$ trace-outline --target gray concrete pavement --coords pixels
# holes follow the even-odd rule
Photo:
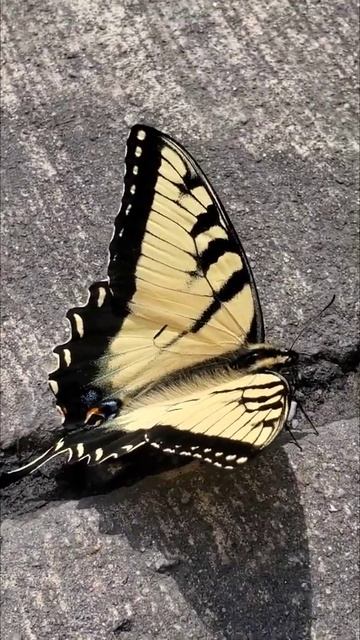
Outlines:
[[[143,120],[177,137],[194,153],[222,198],[252,262],[270,338],[289,345],[299,325],[337,293],[336,303],[297,345],[310,352],[325,348],[341,356],[354,350],[357,339],[358,243],[357,186],[358,148],[356,78],[357,11],[355,2],[294,2],[283,0],[245,2],[126,2],[7,0],[3,1],[2,128],[2,298],[3,332],[2,365],[2,460],[6,466],[14,462],[13,445],[21,435],[25,452],[36,451],[59,425],[47,387],[47,372],[52,366],[51,347],[67,338],[66,309],[86,300],[86,286],[106,273],[107,249],[121,191],[124,146],[129,126]],[[320,429],[318,439],[299,418],[302,453],[284,438],[252,464],[231,475],[197,464],[145,478],[101,496],[60,479],[50,469],[3,491],[1,640],[34,639],[224,640],[352,640],[358,636],[356,564],[357,534],[358,411],[353,366],[335,366],[324,361],[307,379],[305,406]]]

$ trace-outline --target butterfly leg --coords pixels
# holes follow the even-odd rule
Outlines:
[[[290,406],[289,412],[287,418],[285,428],[286,430],[289,434],[292,440],[298,448],[302,451],[302,447],[301,446],[298,442],[292,431],[293,421],[294,421],[298,405],[298,403],[294,400],[292,400]]]

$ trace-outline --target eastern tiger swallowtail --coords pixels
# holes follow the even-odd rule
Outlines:
[[[154,447],[164,452],[201,460],[228,469],[236,468],[271,443],[287,422],[292,404],[292,387],[280,370],[296,362],[297,354],[290,350],[279,350],[265,343],[262,313],[251,269],[239,239],[220,201],[206,177],[188,152],[170,137],[148,126],[137,125],[132,128],[127,144],[124,192],[111,243],[108,279],[91,285],[88,303],[67,312],[71,327],[71,340],[53,349],[59,364],[49,376],[49,383],[64,421],[64,434],[53,446],[36,459],[9,473],[15,478],[34,471],[54,457],[64,453],[68,460],[98,463],[127,456],[141,447]]]

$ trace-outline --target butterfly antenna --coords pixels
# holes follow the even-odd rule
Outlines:
[[[321,317],[326,310],[332,305],[336,297],[337,296],[333,295],[330,301],[326,304],[324,308],[323,308],[307,321],[305,323],[302,328],[293,341],[290,347],[290,350],[292,350],[295,344],[304,333],[315,321],[316,320]]]
[[[302,405],[299,401],[297,401],[297,405],[300,411],[311,426],[315,434],[318,436],[319,434],[318,430],[313,422],[305,410]]]
[[[302,448],[298,441],[294,435],[292,430],[291,430],[289,426],[287,426],[286,429],[290,435],[291,438],[294,443],[299,449],[302,453]]]

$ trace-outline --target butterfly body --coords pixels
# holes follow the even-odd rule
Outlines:
[[[128,138],[123,198],[110,245],[108,279],[91,285],[87,305],[69,310],[67,315],[71,326],[71,340],[53,349],[59,364],[49,377],[49,383],[63,417],[65,433],[51,448],[37,459],[13,472],[15,478],[33,471],[53,457],[65,452],[71,461],[85,459],[93,464],[130,455],[136,449],[150,445],[164,452],[196,458],[227,468],[243,463],[270,443],[285,425],[291,404],[292,388],[281,370],[297,363],[294,351],[277,349],[265,343],[263,319],[253,276],[241,243],[213,188],[190,154],[174,140],[150,127],[135,125]]]

